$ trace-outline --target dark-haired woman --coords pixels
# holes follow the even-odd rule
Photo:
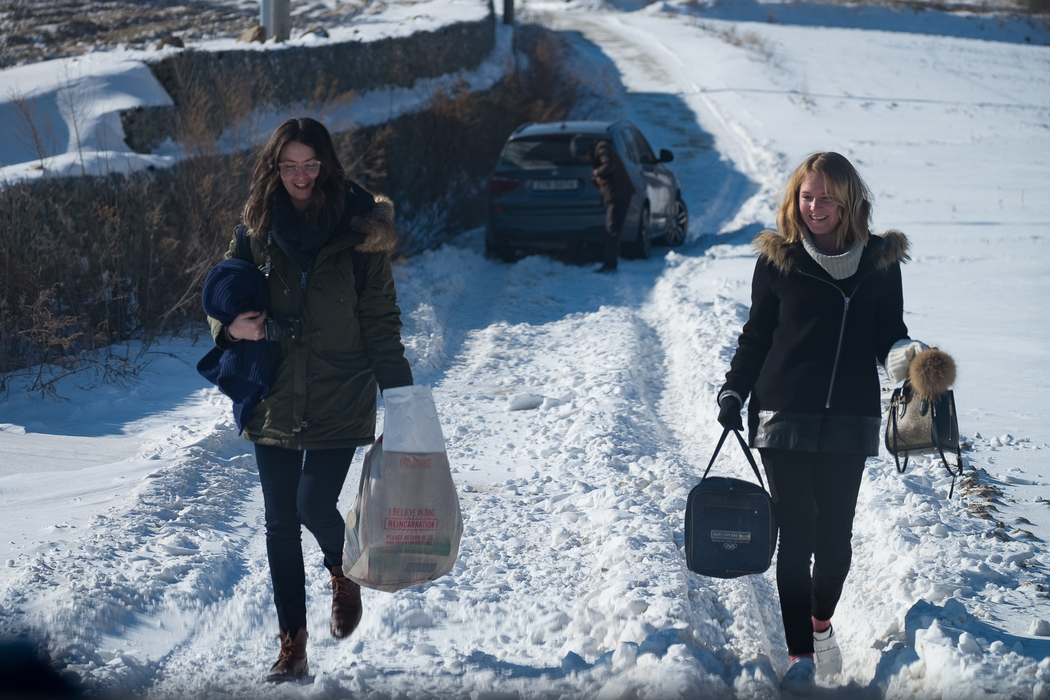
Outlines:
[[[826,151],[809,156],[790,177],[777,216],[779,232],[765,231],[755,239],[758,257],[753,277],[750,314],[718,397],[721,425],[742,430],[741,408],[748,397],[749,443],[760,452],[775,503],[780,532],[776,577],[788,650],[792,663],[781,683],[783,690],[804,695],[814,687],[816,671],[838,673],[842,664],[831,621],[850,567],[852,526],[866,457],[878,455],[881,407],[877,362],[886,366],[895,382],[906,376],[909,361],[924,345],[908,338],[903,312],[901,264],[907,260],[908,239],[896,230],[878,236],[870,232],[871,198],[858,173],[844,156]]]
[[[274,347],[275,367],[269,393],[258,402],[244,426],[245,435],[254,445],[264,498],[267,552],[282,645],[278,659],[265,678],[272,681],[294,680],[308,673],[305,572],[300,526],[305,526],[318,541],[333,593],[330,633],[339,639],[350,635],[362,617],[360,587],[342,575],[344,523],[336,504],[356,448],[374,441],[378,392],[413,384],[400,335],[401,324],[389,256],[396,243],[392,202],[369,193],[346,177],[327,129],[315,119],[297,118],[284,122],[271,135],[258,160],[243,213],[245,240],[236,234],[225,257],[250,258],[268,279],[271,308],[247,311],[225,326],[211,318],[213,338],[220,349],[241,342],[268,342]]]

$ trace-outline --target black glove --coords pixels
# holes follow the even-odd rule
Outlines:
[[[734,430],[743,431],[743,424],[741,415],[742,405],[740,400],[732,394],[725,393],[719,402],[720,410],[718,416],[718,422],[725,428],[736,429]]]

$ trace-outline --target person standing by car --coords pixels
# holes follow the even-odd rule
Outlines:
[[[602,265],[595,271],[601,273],[611,273],[617,270],[621,242],[624,226],[632,198],[636,191],[626,167],[609,140],[577,133],[570,142],[570,153],[573,157],[593,165],[595,177],[598,181],[602,197],[602,203],[606,210],[606,230],[607,234]]]
[[[907,260],[908,240],[896,229],[879,236],[870,232],[870,193],[852,164],[838,153],[826,152],[809,156],[790,177],[777,214],[778,232],[764,231],[755,239],[758,257],[753,277],[750,313],[718,397],[718,420],[724,427],[742,430],[741,409],[749,394],[748,418],[750,445],[758,449],[768,477],[780,531],[776,576],[787,645],[792,663],[780,686],[786,691],[806,695],[813,687],[818,665],[822,674],[839,672],[841,659],[831,622],[850,567],[852,525],[866,457],[879,453],[881,409],[877,359],[896,382],[905,378],[909,361],[924,345],[908,338],[903,312],[901,264]]]
[[[264,679],[270,681],[295,680],[308,673],[305,574],[300,526],[305,525],[319,543],[333,593],[330,633],[339,639],[351,635],[362,615],[360,587],[342,574],[342,555],[345,525],[336,504],[357,447],[374,442],[377,405],[376,391],[411,385],[413,380],[400,335],[401,323],[389,257],[396,243],[392,202],[374,196],[346,177],[327,128],[311,118],[292,118],[278,126],[259,155],[243,212],[244,225],[233,239],[225,258],[247,259],[261,269],[269,286],[270,308],[243,312],[227,325],[210,318],[215,345],[226,350],[241,342],[268,342],[275,346],[274,372],[269,390],[246,419],[243,432],[254,444],[264,501],[267,552],[281,639],[280,656]]]

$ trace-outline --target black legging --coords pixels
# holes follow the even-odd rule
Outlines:
[[[776,514],[780,532],[776,575],[788,650],[791,655],[814,653],[811,615],[822,620],[829,620],[835,611],[851,562],[852,525],[866,456],[860,454],[822,453],[761,449],[760,453],[776,506]]]
[[[267,552],[279,624],[293,638],[306,623],[305,570],[301,538],[301,526],[305,526],[315,537],[322,550],[326,568],[341,565],[345,527],[343,518],[337,507],[337,502],[355,452],[355,448],[300,451],[256,444],[255,448],[260,480],[264,498]]]

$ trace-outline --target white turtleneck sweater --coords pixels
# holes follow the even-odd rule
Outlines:
[[[845,279],[855,274],[858,269],[864,245],[858,242],[844,253],[837,255],[825,255],[813,242],[809,233],[805,233],[803,240],[804,247],[808,254],[835,280]]]

